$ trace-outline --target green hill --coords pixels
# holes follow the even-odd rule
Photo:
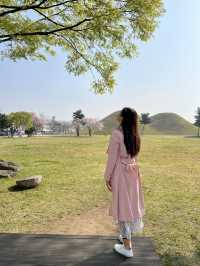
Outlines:
[[[103,119],[100,121],[103,123],[104,127],[102,131],[104,132],[102,133],[107,133],[105,134],[111,133],[112,129],[117,126],[117,120],[116,122],[117,115],[119,112],[120,111],[115,111],[117,112],[114,112]]]
[[[151,122],[149,125],[145,125],[144,134],[165,134],[184,135],[195,135],[196,133],[196,127],[191,123],[175,113],[160,113],[155,115],[151,116]],[[107,134],[111,133],[112,129],[116,127],[117,125],[116,118],[119,111],[116,111],[103,119],[100,121],[104,124],[104,128],[103,133]]]

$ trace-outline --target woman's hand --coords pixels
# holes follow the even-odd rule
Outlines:
[[[112,181],[106,181],[106,185],[109,191],[112,191],[111,182]]]

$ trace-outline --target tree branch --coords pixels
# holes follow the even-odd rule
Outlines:
[[[18,11],[23,11],[35,8],[38,8],[48,0],[42,0],[39,4],[35,5],[30,5],[16,6],[12,6],[0,5],[0,8],[13,9],[11,10],[5,11],[1,13],[0,12],[0,17],[7,15],[11,13],[20,12]],[[33,4],[35,2],[34,0]]]
[[[2,40],[0,40],[0,43],[7,42],[13,39],[10,37],[6,38]]]
[[[64,5],[64,4],[73,2],[77,2],[79,0],[69,0],[56,4],[52,5],[43,7],[38,7],[41,9],[47,9],[60,6],[60,5]]]
[[[49,35],[54,33],[59,32],[66,30],[71,30],[76,27],[88,21],[90,21],[94,18],[85,18],[84,20],[80,21],[77,23],[73,25],[60,28],[49,31],[41,31],[31,32],[17,33],[2,35],[0,35],[0,37],[1,39],[10,38],[12,39],[13,37],[24,36],[25,36],[44,35],[42,36],[47,35]],[[2,42],[1,40],[0,42]]]
[[[50,18],[51,18],[60,14],[66,10],[67,10],[68,7],[66,7],[53,14],[47,17]],[[43,18],[37,20],[32,22],[30,25],[31,27],[34,23],[35,24],[39,22],[45,21],[47,19],[43,17]]]
[[[69,41],[65,36],[61,35],[55,33],[55,35],[62,38],[70,44],[71,48],[75,50],[75,52],[79,54],[84,61],[91,66],[99,72],[101,76],[103,76],[101,67],[97,65],[96,65],[89,60],[87,59],[86,55],[85,55],[79,51],[75,44],[74,43],[71,39],[71,37]]]
[[[63,5],[67,3],[75,2],[79,0],[71,0],[63,1],[59,3],[53,5],[47,6],[42,6],[44,3],[48,1],[49,0],[43,0],[38,4],[32,4],[36,2],[37,1],[32,1],[34,2],[30,5],[14,6],[0,5],[0,8],[10,9],[12,10],[3,11],[5,12],[0,13],[0,17],[5,16],[9,14],[18,12],[23,11],[34,9],[36,8],[41,9],[48,9],[56,7]]]
[[[49,17],[44,14],[37,9],[34,8],[33,10],[40,14],[42,17],[43,15],[43,18],[58,26],[63,27],[65,27],[65,25],[58,23],[57,22],[53,20]]]

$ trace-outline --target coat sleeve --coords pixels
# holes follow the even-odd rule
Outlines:
[[[107,151],[108,158],[107,156],[107,161],[104,173],[104,177],[105,181],[109,181],[112,175],[112,173],[114,169],[118,156],[119,150],[120,141],[119,140],[119,136],[116,130],[113,130],[112,134],[111,134]]]

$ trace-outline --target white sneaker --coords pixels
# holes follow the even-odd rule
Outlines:
[[[120,254],[125,256],[126,257],[133,257],[133,250],[131,249],[126,249],[123,244],[115,244],[114,246],[114,250]]]

